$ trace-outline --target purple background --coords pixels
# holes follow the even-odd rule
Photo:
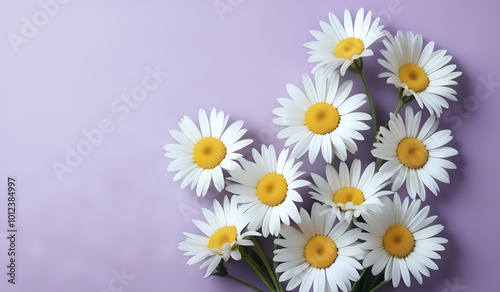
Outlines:
[[[250,291],[244,287],[221,278],[202,279],[204,272],[186,264],[187,258],[176,248],[183,231],[197,232],[190,219],[202,218],[201,207],[211,208],[212,198],[221,198],[212,189],[204,200],[172,181],[174,174],[166,171],[170,159],[164,157],[163,145],[174,142],[167,130],[178,129],[177,123],[184,114],[197,120],[198,108],[224,110],[232,121],[243,119],[255,146],[272,143],[281,150],[284,141],[274,138],[280,129],[272,124],[272,109],[278,107],[277,98],[286,96],[285,84],[292,83],[302,88],[302,74],[310,72],[313,66],[307,63],[307,49],[301,44],[313,40],[308,30],[319,29],[319,20],[327,20],[327,12],[333,12],[341,18],[345,8],[355,11],[360,7],[373,10],[392,34],[399,30],[423,34],[425,43],[434,40],[437,48],[445,48],[463,73],[458,79],[459,102],[443,116],[441,127],[453,129],[454,140],[450,144],[461,153],[452,159],[460,168],[450,172],[452,185],[440,184],[442,193],[425,201],[446,227],[442,235],[450,240],[438,263],[441,269],[424,280],[424,286],[400,287],[399,291],[490,291],[497,279],[498,247],[500,213],[498,209],[498,142],[500,71],[495,53],[500,43],[495,30],[499,27],[498,6],[495,1],[414,1],[302,1],[292,0],[266,1],[219,0],[231,4],[231,9],[219,15],[212,1],[75,1],[58,5],[58,10],[45,20],[38,1],[3,1],[0,5],[0,179],[0,291],[109,291],[108,286],[122,270],[136,278],[123,283],[122,291]],[[7,284],[6,183],[7,175],[17,178],[18,211],[17,260],[17,285]],[[376,57],[365,59],[365,67],[381,124],[385,123],[397,104],[395,89],[375,76],[384,69],[375,62],[382,44],[373,46]],[[54,162],[65,163],[68,146],[73,149],[87,139],[82,132],[98,128],[103,118],[113,124],[83,159],[59,180],[53,169]],[[128,94],[157,66],[169,75],[126,115],[112,106],[125,106],[119,101],[121,94]],[[32,21],[34,15],[42,26],[15,49],[9,41],[9,34],[23,35],[24,18]],[[228,264],[230,272],[263,288],[247,263]],[[360,151],[348,158],[360,157],[365,167],[371,159],[369,152],[372,131],[365,131],[366,142],[359,143]],[[305,162],[303,169],[324,174],[324,161],[313,166]],[[359,78],[348,72],[345,79],[354,78],[354,93],[363,92]],[[311,205],[307,189],[302,189],[306,207]],[[495,81],[488,89],[481,81],[489,78]],[[455,283],[462,290],[451,290]],[[367,104],[361,109],[369,113]]]

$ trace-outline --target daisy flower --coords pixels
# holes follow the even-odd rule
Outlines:
[[[311,187],[315,192],[310,192],[312,198],[324,204],[325,209],[321,214],[331,213],[341,221],[345,219],[350,222],[353,216],[358,217],[369,209],[381,204],[379,197],[393,193],[394,192],[381,190],[388,184],[389,175],[381,173],[375,173],[375,162],[369,164],[361,176],[361,163],[358,158],[352,162],[350,171],[346,163],[342,162],[340,164],[338,173],[331,165],[326,165],[326,180],[317,174],[311,174],[314,183]]]
[[[281,223],[288,225],[290,224],[290,218],[297,223],[301,221],[295,202],[302,202],[302,196],[294,189],[309,185],[309,181],[298,179],[304,172],[298,170],[302,162],[295,163],[295,158],[288,158],[288,149],[282,151],[277,159],[275,150],[272,145],[268,148],[262,144],[261,153],[254,149],[252,151],[253,158],[255,162],[250,162],[243,159],[240,160],[244,169],[230,173],[231,177],[228,179],[237,183],[226,187],[227,191],[238,195],[236,199],[238,202],[244,204],[240,207],[246,210],[245,215],[248,215],[252,220],[249,224],[249,229],[256,230],[262,227],[262,233],[265,238],[270,234],[276,236],[280,233]]]
[[[364,267],[372,266],[372,275],[377,275],[385,269],[384,277],[386,282],[392,279],[393,286],[398,287],[401,277],[406,286],[410,287],[410,272],[418,282],[422,284],[422,274],[429,277],[429,269],[438,270],[438,266],[432,261],[441,257],[435,252],[444,250],[443,244],[447,242],[447,238],[433,237],[445,228],[440,224],[429,226],[438,216],[428,217],[429,207],[425,207],[419,211],[421,200],[414,200],[410,205],[407,197],[402,204],[399,197],[396,193],[393,201],[386,197],[382,198],[383,206],[380,211],[363,214],[366,223],[355,222],[357,226],[368,232],[360,235],[361,239],[365,241],[360,247],[370,250],[363,262]]]
[[[413,111],[410,107],[406,107],[405,120],[399,115],[390,114],[389,129],[384,127],[380,127],[379,143],[374,143],[373,156],[383,159],[388,161],[380,168],[380,173],[387,173],[394,178],[391,190],[395,191],[399,189],[405,180],[408,193],[413,199],[417,195],[424,201],[426,197],[426,187],[436,196],[439,190],[436,180],[446,183],[450,182],[449,175],[445,169],[456,169],[456,165],[445,158],[458,154],[457,150],[450,147],[444,147],[445,144],[452,140],[451,131],[447,130],[436,131],[439,121],[435,116],[431,116],[420,129],[421,115],[421,110],[414,116]]]
[[[390,71],[379,74],[379,78],[388,77],[387,82],[403,89],[403,96],[414,96],[420,108],[426,107],[431,115],[437,115],[438,118],[445,108],[449,107],[447,100],[457,101],[455,90],[448,86],[458,84],[453,80],[463,73],[456,70],[457,65],[447,65],[453,57],[445,55],[447,50],[442,50],[434,51],[434,42],[430,42],[422,50],[423,44],[422,36],[409,32],[405,35],[399,30],[394,38],[388,34],[389,41],[383,40],[386,50],[380,50],[386,60],[379,59],[378,62],[383,66]]]
[[[230,258],[237,260],[241,260],[241,254],[237,247],[242,246],[253,246],[252,240],[244,238],[250,236],[256,236],[260,235],[258,232],[252,231],[243,232],[249,221],[247,217],[242,216],[243,210],[239,208],[234,200],[230,201],[227,196],[224,197],[223,208],[217,200],[213,200],[214,213],[204,208],[202,211],[207,221],[206,223],[198,220],[193,220],[193,222],[205,235],[197,235],[185,232],[186,240],[178,244],[179,249],[185,251],[184,255],[188,256],[192,256],[186,264],[191,265],[206,259],[199,268],[208,267],[204,278],[210,276],[222,259],[227,262]]]
[[[354,140],[365,140],[358,131],[370,129],[363,121],[372,119],[369,114],[354,111],[366,102],[364,94],[357,94],[348,98],[353,85],[353,81],[349,80],[339,86],[339,75],[335,72],[328,79],[323,72],[325,71],[321,70],[315,73],[315,85],[307,74],[303,76],[303,81],[305,93],[295,86],[288,83],[286,88],[291,98],[281,98],[277,100],[283,107],[274,109],[273,113],[279,117],[274,119],[274,123],[286,127],[277,134],[280,139],[286,138],[285,147],[295,144],[291,155],[298,158],[309,151],[309,162],[314,162],[320,150],[325,161],[331,164],[334,154],[342,160],[347,160],[347,151],[353,153],[357,151],[357,146]]]
[[[199,118],[200,130],[189,117],[185,116],[178,125],[182,131],[171,130],[170,133],[180,144],[168,144],[164,148],[167,152],[164,156],[175,159],[168,165],[168,171],[178,171],[174,178],[174,182],[182,179],[181,188],[186,188],[189,184],[193,190],[196,185],[196,192],[198,196],[205,196],[212,181],[219,193],[224,187],[224,178],[222,170],[235,170],[240,168],[240,165],[233,161],[243,156],[236,152],[253,142],[251,139],[240,140],[246,131],[246,129],[242,129],[243,121],[238,121],[232,124],[226,129],[229,116],[224,116],[223,111],[217,112],[215,108],[211,111],[209,118],[204,110],[200,109],[199,114]]]
[[[372,15],[371,10],[364,16],[364,9],[360,8],[357,13],[353,24],[349,11],[345,9],[344,18],[344,27],[333,13],[329,13],[330,24],[322,21],[320,23],[322,31],[311,31],[311,34],[318,40],[303,45],[312,50],[307,53],[311,54],[308,60],[309,63],[315,62],[319,62],[313,69],[313,73],[320,68],[325,67],[327,76],[331,74],[340,66],[340,74],[344,75],[347,69],[359,58],[373,56],[373,51],[367,48],[372,44],[384,36],[383,25],[378,25],[380,20],[378,17],[372,23],[371,19]]]
[[[349,224],[346,220],[335,224],[335,217],[330,213],[326,215],[320,215],[321,207],[319,203],[313,203],[310,217],[305,209],[301,208],[300,213],[302,223],[298,224],[300,231],[290,226],[283,226],[282,233],[283,239],[275,239],[275,243],[283,247],[275,250],[274,262],[281,262],[276,269],[276,273],[284,273],[279,277],[279,282],[290,281],[285,289],[291,290],[300,285],[300,291],[309,291],[312,285],[314,292],[335,291],[339,288],[343,291],[351,291],[351,281],[357,281],[360,277],[358,270],[363,268],[357,260],[363,258],[364,253],[359,244],[355,244],[362,231],[358,228],[349,229]]]

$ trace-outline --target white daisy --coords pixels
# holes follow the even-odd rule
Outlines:
[[[388,161],[381,167],[380,172],[387,173],[394,178],[391,190],[395,191],[399,189],[405,180],[408,193],[413,199],[417,195],[424,201],[426,197],[426,186],[434,195],[438,194],[439,188],[435,180],[446,183],[450,183],[450,179],[446,169],[455,169],[457,166],[446,158],[456,155],[458,151],[450,147],[444,147],[445,144],[452,140],[451,131],[447,130],[436,131],[439,121],[435,116],[431,116],[420,129],[421,115],[421,110],[414,116],[413,111],[410,107],[406,107],[405,122],[399,113],[397,117],[391,113],[388,125],[389,129],[380,126],[379,138],[380,143],[374,143],[374,148],[371,153],[376,157]]]
[[[327,75],[332,74],[336,69],[340,67],[340,74],[344,75],[346,71],[353,63],[357,59],[373,55],[373,51],[367,48],[372,44],[384,36],[383,25],[378,25],[380,20],[378,17],[372,23],[371,18],[372,14],[370,10],[364,17],[364,9],[360,8],[357,13],[353,24],[349,11],[345,9],[344,18],[344,27],[333,13],[329,13],[330,24],[322,21],[319,23],[323,31],[311,31],[311,34],[318,40],[303,45],[312,50],[308,52],[311,56],[309,57],[308,62],[319,62],[313,69],[313,73],[320,68],[325,67]]]
[[[358,158],[352,162],[350,171],[346,163],[341,162],[338,173],[331,164],[326,166],[326,180],[322,177],[316,174],[311,174],[314,184],[310,187],[315,191],[310,193],[314,199],[324,204],[325,209],[322,213],[331,213],[336,216],[341,221],[345,219],[350,222],[353,216],[358,217],[369,209],[373,208],[381,203],[379,197],[394,193],[390,191],[382,190],[388,183],[389,175],[382,173],[375,173],[375,162],[369,164],[361,176],[361,163]]]
[[[240,160],[244,169],[230,173],[232,177],[228,178],[238,184],[227,185],[226,189],[230,192],[238,195],[236,199],[238,202],[244,204],[240,207],[246,210],[245,215],[249,215],[252,220],[249,224],[249,229],[256,230],[262,227],[262,233],[265,238],[270,234],[276,236],[280,233],[281,226],[281,222],[289,226],[290,222],[290,218],[297,223],[301,221],[295,202],[302,202],[302,196],[294,189],[309,185],[309,181],[298,179],[304,172],[298,170],[302,162],[295,163],[295,159],[292,157],[288,158],[288,149],[283,150],[277,159],[275,150],[272,145],[268,148],[262,145],[261,154],[254,148],[252,153],[255,163],[247,161],[243,159]]]
[[[244,238],[250,236],[256,236],[261,235],[257,232],[253,231],[242,232],[249,222],[249,218],[243,216],[243,210],[238,207],[234,199],[231,202],[226,195],[224,198],[223,207],[215,199],[213,204],[214,212],[204,208],[202,210],[207,223],[197,220],[192,221],[205,235],[197,235],[189,233],[183,233],[186,237],[185,241],[179,243],[178,248],[187,252],[183,255],[192,256],[186,264],[192,265],[206,259],[200,267],[200,269],[208,266],[206,273],[204,277],[210,276],[222,259],[227,262],[230,258],[237,260],[241,260],[241,254],[237,247],[242,246],[253,246],[252,240]]]
[[[308,75],[303,76],[305,93],[295,86],[290,84],[287,85],[287,91],[291,98],[281,98],[277,100],[283,107],[274,109],[273,113],[278,116],[273,123],[287,127],[278,133],[278,139],[288,138],[285,143],[286,147],[295,144],[291,155],[298,158],[309,151],[309,162],[314,162],[320,150],[326,162],[331,163],[334,155],[343,160],[347,160],[347,151],[353,153],[358,150],[354,140],[365,140],[358,131],[370,129],[362,120],[371,120],[370,114],[354,111],[366,102],[365,94],[357,94],[348,98],[353,85],[352,81],[348,80],[339,87],[339,75],[335,71],[328,79],[322,69],[315,73],[315,86]]]
[[[275,271],[282,274],[279,279],[280,283],[289,280],[286,290],[291,290],[300,285],[300,291],[309,291],[312,285],[314,292],[335,291],[339,288],[343,291],[351,291],[351,281],[357,281],[360,277],[358,270],[363,268],[357,260],[363,258],[364,252],[356,242],[362,231],[358,228],[349,229],[349,223],[345,220],[334,225],[336,217],[330,213],[326,215],[320,215],[321,207],[319,203],[314,203],[311,210],[311,217],[302,207],[300,211],[301,221],[298,230],[290,226],[283,226],[282,233],[283,239],[275,239],[275,243],[283,247],[275,250],[274,262],[280,262]]]
[[[355,222],[357,226],[368,232],[359,235],[365,242],[360,246],[370,251],[366,256],[363,262],[364,267],[372,267],[372,275],[377,275],[385,269],[385,281],[392,280],[393,286],[398,287],[401,277],[406,286],[410,287],[410,271],[420,285],[422,283],[422,274],[429,277],[429,269],[438,270],[438,266],[432,261],[441,257],[435,252],[445,250],[442,244],[447,243],[447,238],[433,237],[445,228],[440,224],[429,226],[438,216],[428,217],[429,207],[425,207],[419,211],[421,200],[414,200],[410,205],[407,197],[402,204],[399,197],[396,193],[393,201],[386,197],[382,198],[383,206],[379,211],[369,212],[363,215],[366,223]]]
[[[179,125],[182,131],[171,130],[170,133],[180,144],[171,144],[165,145],[164,149],[168,152],[164,156],[175,159],[168,165],[168,171],[178,171],[174,178],[174,182],[182,179],[181,188],[186,188],[189,184],[193,190],[196,185],[196,192],[198,196],[205,196],[212,180],[219,193],[224,187],[224,178],[222,170],[233,170],[240,169],[240,165],[233,161],[243,156],[236,152],[253,142],[251,139],[239,140],[245,133],[247,129],[240,129],[243,125],[243,121],[238,121],[232,124],[226,129],[229,116],[224,114],[222,111],[217,112],[215,108],[211,111],[209,119],[204,110],[200,109],[199,114],[199,120],[201,132],[191,119],[186,116],[182,119]]]
[[[448,86],[458,84],[453,80],[463,73],[455,70],[457,65],[447,65],[453,57],[445,55],[447,50],[442,50],[434,51],[434,42],[430,42],[422,50],[423,44],[422,36],[408,32],[405,36],[402,32],[398,31],[395,38],[388,34],[389,41],[385,40],[383,42],[387,50],[380,50],[386,60],[379,59],[378,62],[391,72],[380,73],[378,77],[388,77],[387,83],[393,84],[398,88],[403,88],[403,96],[414,96],[420,108],[426,107],[431,115],[435,114],[439,117],[444,108],[450,107],[446,99],[456,101],[456,91]]]

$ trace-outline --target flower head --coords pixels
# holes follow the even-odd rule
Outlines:
[[[383,40],[386,50],[380,50],[386,60],[380,59],[378,60],[380,64],[390,71],[379,74],[379,77],[388,77],[387,82],[403,89],[403,96],[413,96],[421,108],[426,107],[431,115],[435,114],[439,117],[443,111],[443,108],[448,108],[448,103],[446,99],[456,101],[456,91],[449,86],[458,84],[453,80],[463,73],[455,70],[457,65],[447,65],[451,60],[452,56],[445,56],[447,50],[442,50],[434,51],[434,42],[430,42],[422,50],[423,44],[422,36],[408,32],[405,36],[402,32],[398,31],[395,37],[388,35],[389,40]]]
[[[363,258],[364,252],[356,243],[360,234],[360,229],[354,228],[349,230],[349,224],[346,220],[335,224],[336,219],[332,214],[320,215],[321,207],[319,203],[313,203],[310,216],[302,207],[300,211],[301,221],[298,225],[299,229],[289,226],[283,226],[282,233],[283,239],[275,239],[276,244],[283,247],[275,250],[274,262],[280,262],[275,271],[282,274],[279,279],[280,282],[290,280],[286,288],[290,290],[300,285],[300,291],[310,291],[312,285],[315,292],[332,291],[338,291],[338,287],[343,291],[348,292],[351,287],[351,281],[357,281],[360,277],[358,270],[363,268],[357,260]]]
[[[350,12],[345,9],[344,18],[344,27],[333,13],[329,13],[330,24],[321,21],[320,24],[322,31],[310,31],[317,40],[304,44],[308,48],[312,50],[308,53],[312,55],[308,59],[309,62],[319,62],[313,69],[314,74],[319,68],[325,68],[327,76],[331,74],[340,66],[340,74],[344,75],[346,71],[353,63],[357,59],[373,55],[373,51],[367,48],[373,43],[384,36],[383,25],[378,25],[380,19],[376,18],[372,23],[371,19],[372,15],[371,10],[364,16],[364,9],[360,8],[357,13],[353,24]]]
[[[350,171],[346,163],[342,162],[340,164],[338,173],[331,165],[326,165],[326,180],[316,174],[311,174],[314,184],[310,187],[315,191],[310,193],[314,199],[324,204],[325,210],[321,213],[331,213],[337,216],[340,221],[345,220],[350,222],[353,217],[358,217],[368,210],[381,204],[379,197],[394,193],[382,189],[388,184],[389,175],[382,173],[375,173],[375,162],[371,163],[361,175],[361,161],[357,159],[352,162]]]
[[[235,170],[240,168],[240,165],[233,160],[243,157],[237,151],[252,143],[251,139],[239,140],[247,130],[242,129],[243,121],[238,121],[232,124],[226,129],[229,117],[221,111],[212,110],[209,118],[204,110],[200,109],[199,114],[199,120],[201,131],[199,129],[189,117],[184,117],[179,124],[182,131],[171,130],[170,133],[180,144],[169,144],[164,147],[167,152],[164,156],[175,159],[168,166],[168,171],[178,171],[173,180],[176,181],[182,179],[181,188],[186,188],[189,184],[193,190],[196,185],[196,192],[198,196],[205,196],[212,181],[219,192],[224,188],[224,178],[222,170]]]
[[[249,229],[256,230],[262,227],[262,233],[265,238],[270,234],[276,236],[280,233],[282,223],[290,225],[290,218],[297,223],[301,220],[295,202],[302,202],[302,196],[294,189],[309,185],[309,181],[298,179],[304,172],[298,170],[302,164],[302,162],[295,163],[295,159],[288,157],[288,149],[282,151],[277,158],[274,146],[265,147],[263,144],[260,153],[254,148],[252,154],[255,162],[241,160],[244,169],[239,171],[231,172],[231,177],[228,179],[237,183],[228,185],[226,189],[230,192],[237,194],[236,200],[242,204],[241,208],[246,210],[245,215],[249,216],[252,220],[249,224]]]
[[[377,275],[385,269],[384,277],[386,282],[392,279],[393,286],[398,287],[401,277],[406,286],[410,287],[410,272],[422,285],[422,274],[429,277],[429,269],[437,270],[438,266],[431,260],[441,258],[435,251],[444,251],[443,244],[447,242],[445,238],[433,237],[444,229],[441,224],[429,226],[438,216],[428,217],[429,207],[427,206],[420,210],[421,200],[414,200],[410,205],[407,197],[402,204],[399,197],[396,193],[393,201],[386,197],[382,198],[383,204],[380,210],[369,212],[363,215],[366,223],[355,222],[357,226],[365,230],[359,237],[365,241],[360,247],[369,250],[363,262],[365,268],[372,266],[372,275]]]
[[[436,132],[439,121],[432,115],[420,128],[421,116],[422,112],[420,110],[415,116],[411,107],[406,107],[405,120],[398,114],[397,116],[391,113],[388,129],[384,127],[380,127],[380,143],[375,143],[372,153],[375,157],[387,160],[380,169],[380,173],[386,173],[394,178],[392,189],[394,192],[400,188],[404,181],[406,181],[406,188],[410,196],[414,199],[417,195],[424,201],[426,197],[426,191],[425,187],[429,188],[434,195],[438,194],[439,188],[435,180],[447,183],[451,182],[449,176],[445,169],[455,169],[456,165],[452,162],[446,159],[459,153],[453,148],[443,146],[452,139],[451,130],[443,130]]]
[[[223,208],[217,200],[213,200],[214,213],[204,208],[203,211],[207,223],[197,220],[192,221],[205,235],[197,235],[189,233],[184,233],[186,240],[178,244],[179,249],[187,252],[183,255],[192,256],[187,263],[191,265],[206,259],[204,263],[200,266],[200,269],[208,266],[205,277],[210,276],[222,259],[227,262],[231,257],[235,260],[240,260],[242,256],[237,246],[249,246],[254,245],[250,239],[244,237],[260,235],[258,232],[252,231],[243,232],[249,221],[248,217],[243,216],[243,210],[239,208],[234,200],[230,201],[227,196],[224,197]]]
[[[357,146],[354,140],[364,140],[363,136],[358,131],[370,129],[363,121],[371,119],[370,114],[354,111],[366,102],[364,94],[357,94],[348,98],[353,85],[351,80],[347,81],[339,86],[339,74],[334,72],[328,79],[322,70],[315,73],[315,85],[308,75],[304,75],[303,80],[305,93],[292,84],[287,85],[287,91],[291,98],[281,98],[277,100],[283,107],[274,109],[273,113],[278,116],[273,123],[287,127],[278,133],[278,139],[286,138],[285,147],[295,144],[291,156],[300,157],[309,151],[309,161],[313,163],[320,151],[325,161],[331,164],[334,154],[343,161],[347,159],[347,151],[353,153],[357,151]]]

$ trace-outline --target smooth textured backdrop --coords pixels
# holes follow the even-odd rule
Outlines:
[[[342,17],[346,8],[355,12],[361,7],[372,10],[392,34],[399,30],[423,34],[425,43],[434,40],[438,49],[447,49],[463,75],[457,79],[458,101],[443,116],[440,128],[452,128],[454,139],[450,144],[461,153],[452,159],[459,169],[450,171],[451,185],[440,184],[440,194],[425,201],[446,229],[440,234],[450,239],[435,272],[420,287],[413,278],[412,288],[400,287],[397,291],[490,291],[497,286],[499,227],[500,218],[498,190],[500,79],[497,56],[500,5],[495,1],[437,1],[393,0],[371,1],[226,0],[128,1],[31,0],[0,2],[0,291],[114,291],[199,291],[251,291],[226,279],[212,277],[204,280],[198,265],[188,266],[177,244],[184,239],[182,231],[198,232],[191,219],[202,218],[201,207],[211,208],[212,198],[223,198],[211,188],[206,198],[199,198],[189,189],[180,190],[180,185],[166,169],[171,160],[164,157],[163,145],[175,142],[167,131],[178,128],[177,122],[185,115],[197,120],[198,108],[224,110],[232,121],[243,119],[254,147],[272,143],[280,150],[285,142],[274,137],[281,128],[273,125],[271,109],[280,106],[275,99],[287,96],[285,85],[290,82],[302,88],[302,76],[313,68],[303,43],[313,40],[308,30],[319,29],[319,21],[328,19],[328,11]],[[382,46],[379,42],[372,48],[377,56],[365,59],[365,73],[375,101],[380,124],[385,124],[397,104],[395,88],[375,76],[384,70],[376,61]],[[15,285],[7,283],[7,176],[15,176],[17,183],[17,272]],[[229,272],[264,288],[247,263],[228,264]],[[367,141],[359,143],[360,151],[348,159],[362,158],[364,167],[373,159],[369,153],[372,130],[363,132]],[[342,80],[355,79],[354,93],[364,92],[359,77],[349,72]],[[324,174],[324,161],[315,165],[304,162],[303,169]],[[306,208],[312,204],[306,189],[301,189]],[[266,250],[271,256],[270,241],[265,241]],[[130,101],[129,95],[135,95],[140,102]],[[366,103],[361,110],[370,112]]]

